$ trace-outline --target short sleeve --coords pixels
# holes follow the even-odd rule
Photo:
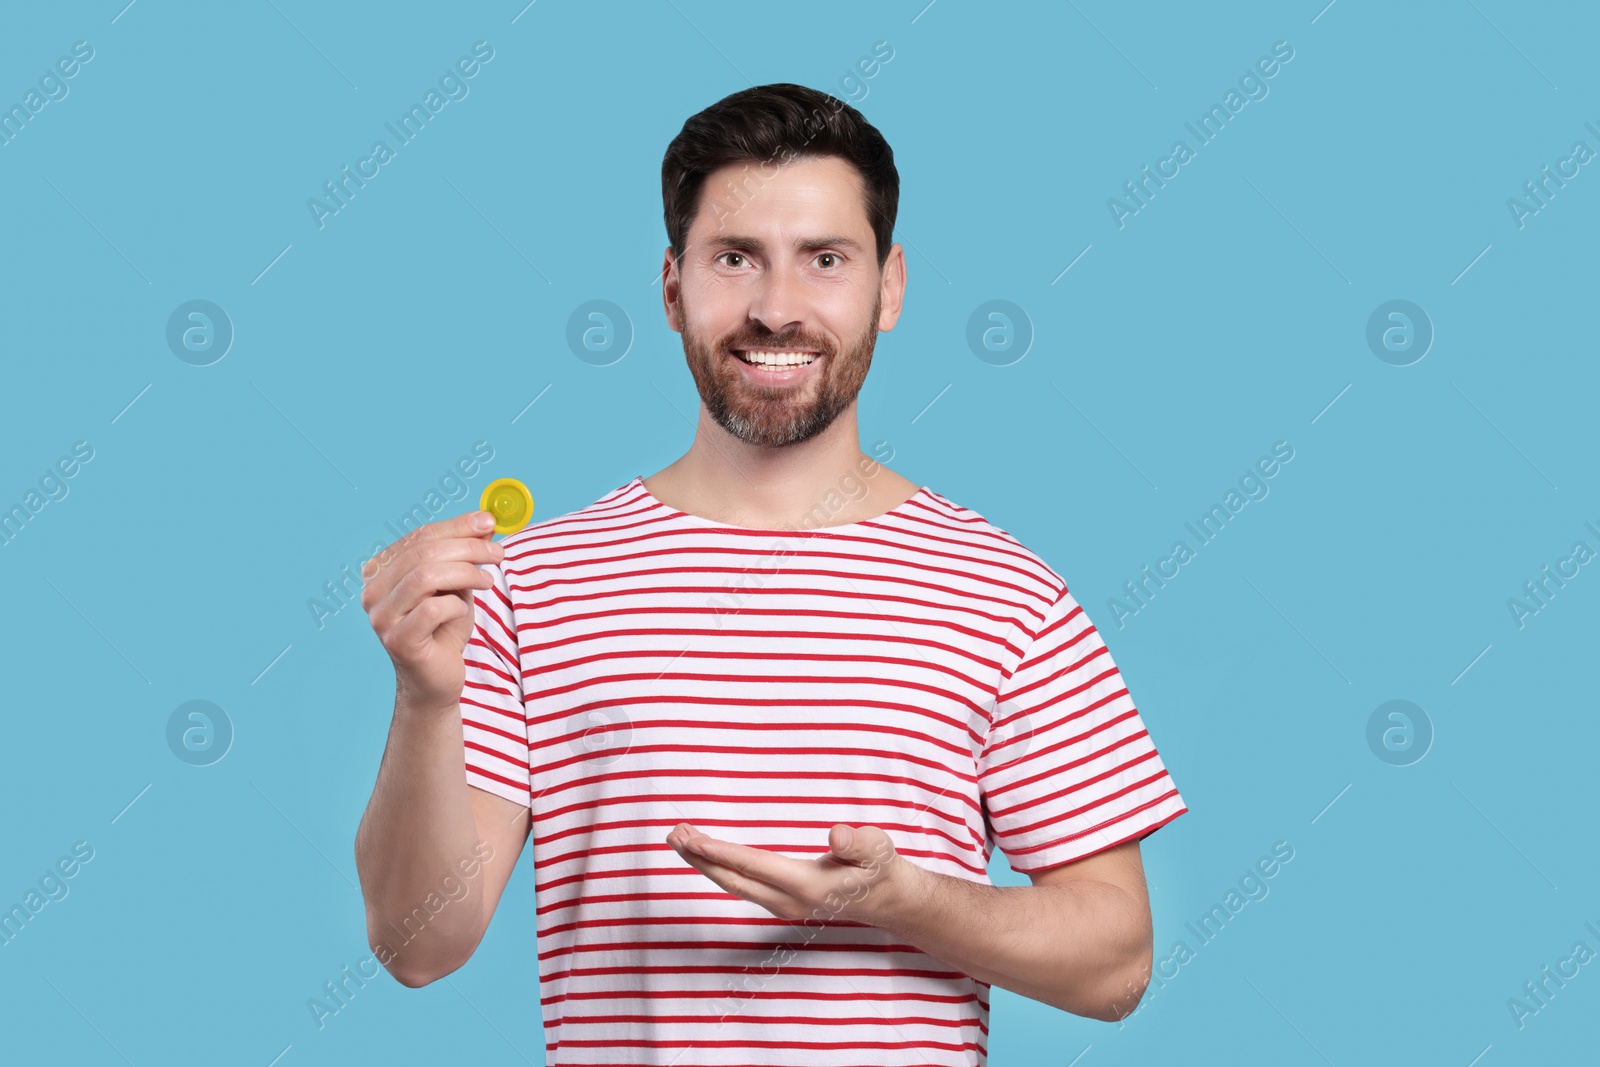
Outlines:
[[[1007,654],[994,712],[979,763],[979,782],[994,839],[1016,872],[1040,872],[1146,835],[1187,810],[1136,709],[1121,676],[1099,634],[1074,598],[1064,588],[1030,636],[1024,630],[1019,653]]]
[[[494,580],[491,589],[474,591],[474,630],[463,650],[465,681],[461,702],[466,776],[468,784],[531,807],[528,736],[524,708],[520,658],[509,587],[500,564],[479,565]]]

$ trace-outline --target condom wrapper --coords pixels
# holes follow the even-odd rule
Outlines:
[[[491,513],[495,520],[495,532],[504,535],[514,533],[526,526],[534,512],[534,501],[531,493],[523,483],[513,478],[502,478],[491,482],[484,488],[480,500],[480,509]]]

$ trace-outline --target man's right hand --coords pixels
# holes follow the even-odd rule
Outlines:
[[[493,540],[493,518],[487,511],[474,511],[418,527],[363,563],[361,604],[396,670],[397,706],[452,712],[458,706],[465,684],[464,648],[474,629],[473,589],[490,589],[493,579],[477,565],[500,563],[505,550]]]

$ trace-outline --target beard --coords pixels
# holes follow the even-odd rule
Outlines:
[[[689,328],[689,308],[679,298],[684,318],[683,343],[688,364],[707,412],[724,430],[737,439],[753,445],[780,447],[804,442],[822,433],[855,401],[868,373],[878,331],[877,325],[881,304],[881,290],[875,300],[866,330],[843,349],[835,352],[822,338],[799,330],[777,335],[750,321],[719,341],[711,341]],[[750,382],[735,363],[734,348],[800,348],[818,352],[821,362],[802,383],[779,386],[763,386]]]

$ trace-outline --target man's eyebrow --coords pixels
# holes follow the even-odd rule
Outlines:
[[[838,248],[860,254],[863,246],[851,238],[841,235],[819,237],[803,239],[796,244],[800,251],[814,251],[826,248]],[[749,249],[762,254],[767,250],[764,242],[758,238],[740,235],[715,235],[706,242],[713,247],[726,247],[731,246]]]

